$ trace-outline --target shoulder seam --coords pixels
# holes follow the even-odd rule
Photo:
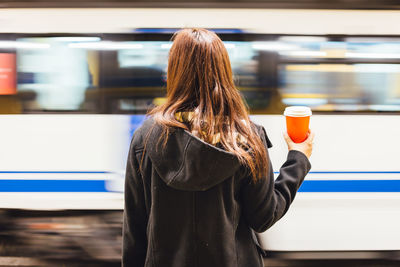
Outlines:
[[[181,164],[177,172],[176,173],[171,179],[168,183],[168,185],[169,185],[174,182],[179,173],[182,171],[185,161],[188,147],[192,140],[190,139],[189,138],[185,146],[183,154],[183,159]]]

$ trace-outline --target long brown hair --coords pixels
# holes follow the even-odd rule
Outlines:
[[[155,108],[149,112],[156,122],[164,126],[165,132],[164,138],[168,138],[170,127],[178,127],[193,132],[204,132],[204,141],[210,143],[215,134],[219,134],[219,144],[227,151],[236,155],[242,164],[248,166],[254,181],[264,176],[268,168],[267,153],[261,139],[250,122],[247,109],[239,93],[234,84],[231,66],[227,51],[221,39],[214,33],[205,29],[194,28],[181,30],[173,35],[173,44],[170,50],[169,55],[167,74],[167,99],[164,104]],[[189,125],[176,119],[176,112],[191,111],[195,113]],[[238,142],[238,135],[245,138],[245,144]]]

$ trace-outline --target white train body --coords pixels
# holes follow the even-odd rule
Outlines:
[[[395,115],[314,115],[311,120],[311,128],[316,132],[315,147],[311,159],[312,167],[311,171],[307,176],[288,213],[269,230],[262,235],[262,243],[267,250],[288,251],[340,251],[353,250],[357,251],[372,250],[400,250],[400,232],[397,228],[400,222],[400,176],[397,152],[400,147],[400,143],[396,141],[400,133],[400,117]],[[270,155],[273,162],[274,171],[279,171],[279,167],[284,161],[286,154],[286,149],[282,136],[282,132],[285,128],[283,116],[255,116],[254,121],[262,124],[267,129],[274,146],[270,151]]]
[[[311,121],[311,127],[316,132],[315,147],[311,160],[312,168],[288,213],[268,231],[260,236],[265,249],[276,251],[399,250],[400,232],[398,228],[400,221],[400,192],[399,188],[400,176],[397,153],[400,149],[400,143],[395,140],[400,134],[400,128],[392,126],[400,124],[400,117],[393,115],[314,115]],[[125,164],[132,128],[139,126],[131,121],[142,121],[143,116],[133,120],[131,116],[123,115],[11,115],[0,117],[2,128],[0,135],[1,181],[0,208],[48,210],[73,209],[87,209],[119,210],[123,209],[123,184]],[[276,173],[281,165],[284,161],[288,151],[281,135],[285,128],[283,115],[256,115],[251,118],[266,128],[274,145],[269,152]],[[327,184],[311,185],[313,181],[327,181]],[[88,189],[89,183],[94,182],[94,189]],[[17,188],[12,185],[21,180]],[[72,185],[75,192],[69,192]],[[361,186],[353,183],[361,182]]]
[[[312,168],[288,213],[270,229],[260,236],[265,249],[271,251],[363,251],[400,250],[400,167],[398,157],[400,149],[400,116],[396,114],[351,114],[341,113],[325,115],[320,113],[311,117],[311,128],[316,132],[315,147],[311,158]],[[144,119],[144,115],[84,114],[24,114],[24,115],[0,115],[0,209],[69,210],[123,210],[123,186],[126,158],[132,133]],[[137,28],[164,28],[197,27],[243,29],[247,32],[267,34],[350,35],[400,35],[400,11],[354,11],[300,10],[228,9],[139,9],[1,9],[2,33],[104,33],[127,33]],[[276,173],[287,155],[287,149],[281,134],[285,130],[284,117],[279,115],[252,115],[252,119],[265,127],[274,146],[269,151]]]

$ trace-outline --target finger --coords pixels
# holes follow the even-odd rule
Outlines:
[[[285,140],[288,145],[290,145],[292,142],[293,144],[293,142],[287,133],[288,132],[283,132],[283,135]]]
[[[315,133],[311,130],[310,129],[310,133],[307,139],[307,142],[312,143],[314,139],[315,135]]]

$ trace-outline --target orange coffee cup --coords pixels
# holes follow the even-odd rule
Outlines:
[[[304,141],[308,136],[310,116],[312,115],[312,111],[309,107],[301,106],[292,106],[290,107],[286,107],[284,114],[286,118],[287,133],[292,140],[296,143],[300,143]]]

